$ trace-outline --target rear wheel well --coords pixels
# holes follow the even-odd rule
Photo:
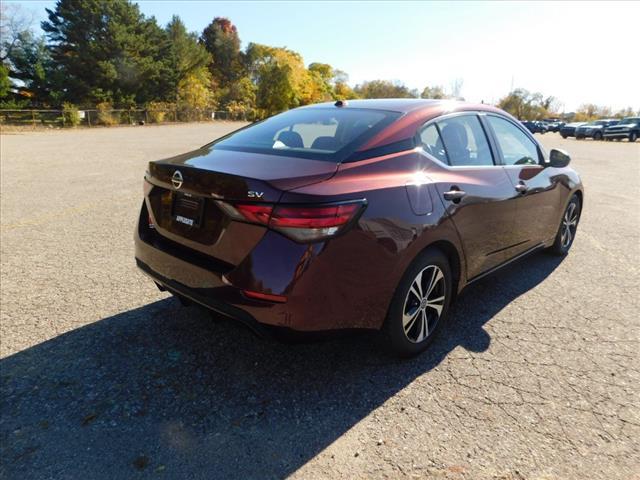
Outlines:
[[[452,289],[453,299],[456,299],[461,273],[461,265],[459,253],[455,246],[451,243],[445,240],[441,240],[432,243],[423,249],[421,253],[429,249],[436,249],[442,252],[446,257],[449,263],[453,277],[452,282]]]

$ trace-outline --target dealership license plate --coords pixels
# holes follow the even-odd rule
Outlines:
[[[172,215],[175,221],[181,224],[193,227],[199,227],[202,223],[204,207],[204,199],[188,194],[176,193],[173,200],[173,204]]]

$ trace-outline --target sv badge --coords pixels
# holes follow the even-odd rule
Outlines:
[[[250,191],[249,190],[247,194],[249,198],[263,199],[262,198],[265,192]]]

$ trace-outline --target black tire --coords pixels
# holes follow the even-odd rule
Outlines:
[[[547,250],[551,253],[560,256],[566,255],[571,247],[575,237],[581,214],[581,205],[579,197],[575,194],[574,194],[563,213],[556,237],[553,245]],[[572,222],[574,226],[570,226]]]
[[[638,137],[638,133],[636,132],[631,132],[628,138],[629,142],[636,142],[636,141]]]
[[[567,135],[563,134],[561,134],[561,137],[564,139],[568,138],[567,137]]]
[[[598,141],[602,140],[603,136],[604,135],[600,132],[596,132],[593,137],[593,139]]]
[[[390,305],[382,331],[382,337],[387,348],[396,355],[403,357],[409,357],[417,355],[427,349],[448,319],[449,306],[451,302],[453,280],[450,265],[445,255],[437,249],[428,249],[417,257],[406,271],[397,287]],[[418,278],[421,273],[421,288],[417,294],[415,284]],[[418,293],[426,295],[420,301]],[[424,328],[425,319],[427,324],[426,333]]]

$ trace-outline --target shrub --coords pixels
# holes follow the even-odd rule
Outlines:
[[[97,123],[107,126],[115,125],[119,123],[119,116],[113,112],[112,113],[113,108],[112,104],[108,102],[101,102],[96,105],[97,115]]]
[[[80,116],[78,109],[75,105],[71,103],[65,102],[63,105],[63,122],[65,126],[68,125],[75,127],[79,125],[81,121]]]
[[[147,118],[150,123],[160,123],[164,122],[167,115],[168,111],[173,110],[172,105],[164,102],[151,102],[147,104]]]

